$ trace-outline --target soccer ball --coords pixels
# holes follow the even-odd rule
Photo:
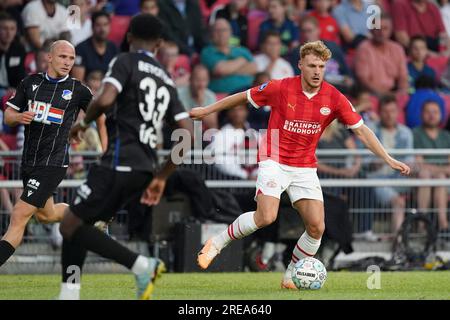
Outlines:
[[[314,258],[310,257],[306,257],[306,258],[299,260],[295,265],[292,270],[292,279],[294,283],[298,289],[311,289],[316,290],[322,288],[326,280],[327,276],[326,269],[322,262]]]

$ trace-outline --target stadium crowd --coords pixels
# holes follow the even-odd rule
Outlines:
[[[2,109],[25,74],[45,71],[50,43],[57,39],[69,39],[76,47],[76,59],[72,74],[86,83],[95,95],[109,64],[119,52],[129,50],[125,35],[132,15],[143,12],[159,16],[165,25],[165,40],[159,51],[158,59],[171,75],[178,87],[180,98],[186,109],[209,104],[225,96],[269,81],[298,74],[299,47],[306,42],[322,39],[334,55],[327,65],[325,79],[346,94],[386,148],[450,148],[450,21],[450,4],[445,0],[206,0],[3,0],[0,4],[0,97]],[[214,128],[234,131],[243,147],[246,143],[242,133],[247,128],[264,129],[271,110],[268,106],[257,112],[251,108],[238,108],[223,115],[212,114],[203,122],[203,130]],[[348,177],[361,176],[361,168],[366,168],[365,176],[382,179],[398,177],[384,167],[370,164],[370,160],[356,158],[344,165],[322,162],[318,164],[321,176]],[[450,178],[450,164],[447,158],[419,157],[403,160],[415,162],[420,178]],[[393,230],[399,229],[406,206],[401,189],[384,187],[375,189],[375,193],[381,201],[393,207]],[[323,135],[319,148],[359,148],[348,131],[336,124],[331,126]],[[22,147],[23,127],[11,129],[3,123],[0,130],[0,150],[17,150]],[[437,187],[432,196],[439,213],[439,229],[448,231],[447,207],[448,201],[447,187]],[[256,176],[249,168],[221,165],[218,169],[229,175],[242,179],[251,179]],[[84,144],[72,146],[77,150],[103,150],[93,129]],[[429,208],[432,197],[430,188],[424,187],[418,189],[418,209]],[[82,159],[74,159],[70,173],[75,177],[83,176]],[[232,151],[241,146],[220,145],[215,147]],[[9,195],[1,194],[4,206]],[[2,179],[8,179],[8,171],[4,169]]]

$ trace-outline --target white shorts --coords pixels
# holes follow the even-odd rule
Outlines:
[[[323,196],[316,168],[309,168],[295,167],[284,165],[269,159],[259,162],[258,175],[256,185],[256,190],[255,201],[257,195],[260,194],[272,196],[280,199],[281,194],[285,191],[287,192],[292,204],[301,199],[313,199],[323,201]]]

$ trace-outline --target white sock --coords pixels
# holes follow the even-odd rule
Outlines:
[[[317,252],[319,248],[321,243],[321,239],[315,239],[313,238],[305,231],[300,238],[297,243],[293,251],[292,258],[290,265],[292,264],[292,266],[298,261],[304,258],[309,257],[313,257]]]
[[[139,255],[132,267],[131,271],[136,275],[138,275],[146,272],[147,270],[148,272],[149,263],[148,258],[144,256],[140,255]]]
[[[232,240],[236,240],[241,239],[255,232],[258,228],[255,223],[254,218],[254,211],[248,212],[241,215],[220,234],[213,238],[213,242],[217,249],[221,250],[229,244]]]
[[[261,256],[261,260],[263,264],[267,264],[271,258],[272,258],[275,253],[275,243],[271,242],[265,242],[263,248]]]
[[[61,288],[59,298],[59,300],[79,300],[80,298],[80,291],[81,285],[78,283],[61,283]]]

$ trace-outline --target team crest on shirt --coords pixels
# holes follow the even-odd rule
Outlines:
[[[262,91],[267,87],[268,83],[267,81],[266,83],[264,83],[261,85],[260,86],[258,90],[258,91]]]
[[[328,107],[326,106],[322,106],[324,107],[321,107],[320,112],[322,115],[326,116],[330,115],[331,111],[332,110]]]
[[[71,100],[72,98],[72,91],[68,90],[63,90],[62,97],[65,100]]]

